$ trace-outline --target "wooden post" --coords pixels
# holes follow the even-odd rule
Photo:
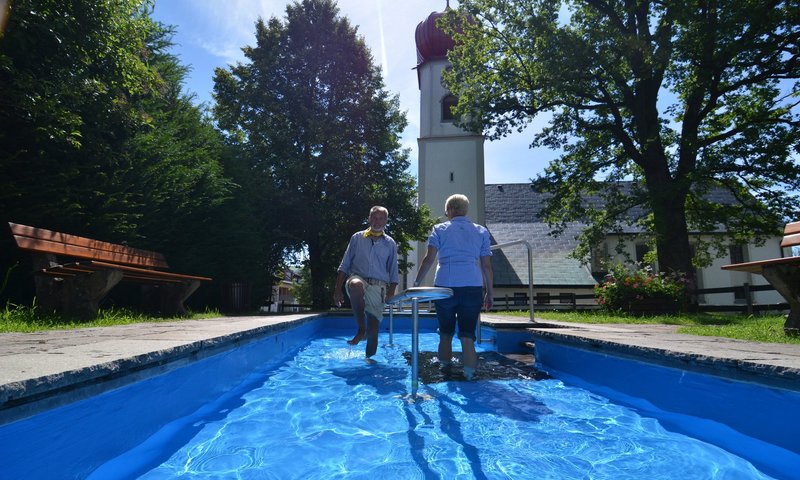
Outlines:
[[[753,306],[752,295],[750,289],[750,285],[747,281],[743,285],[744,294],[746,301],[746,312],[748,316],[753,314]]]
[[[762,274],[786,300],[790,307],[790,311],[786,318],[784,326],[784,330],[787,335],[795,336],[800,335],[800,269],[795,266],[779,265],[770,266],[764,267]]]

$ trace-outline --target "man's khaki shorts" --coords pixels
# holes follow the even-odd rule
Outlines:
[[[357,275],[352,275],[347,280],[345,284],[348,294],[351,298],[351,305],[352,303],[352,296],[350,292],[350,282],[354,279],[360,280],[364,286],[365,292],[365,309],[366,313],[376,318],[379,322],[382,320],[382,316],[385,305],[384,301],[386,293],[386,285],[374,285],[369,283],[363,278]]]

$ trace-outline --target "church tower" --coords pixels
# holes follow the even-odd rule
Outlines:
[[[470,200],[469,217],[476,223],[485,224],[484,136],[466,131],[454,125],[455,118],[449,108],[457,103],[457,98],[451,94],[443,84],[442,73],[450,65],[446,57],[447,53],[454,45],[454,41],[436,26],[436,22],[445,13],[433,12],[417,26],[415,36],[417,51],[417,71],[420,94],[420,132],[418,140],[418,169],[419,203],[429,205],[434,216],[444,216],[444,202],[451,195],[457,193],[465,194]]]
[[[453,40],[436,26],[436,21],[445,14],[433,11],[426,19],[417,25],[415,33],[418,83],[420,91],[420,132],[418,140],[418,174],[419,204],[428,204],[433,216],[446,220],[444,213],[444,203],[450,195],[458,193],[466,195],[470,199],[469,217],[473,222],[485,225],[484,135],[469,132],[456,126],[450,107],[456,105],[458,99],[443,85],[442,74],[450,65],[447,59],[447,53],[454,45]],[[427,250],[426,242],[421,242],[416,249],[414,273],[422,261]],[[434,268],[428,275],[426,284],[430,285],[433,275]]]

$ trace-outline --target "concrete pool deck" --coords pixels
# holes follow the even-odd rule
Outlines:
[[[80,398],[84,398],[210,355],[220,351],[288,328],[316,317],[308,314],[245,316],[30,333],[0,333],[0,425]],[[482,317],[484,324],[499,329],[521,329],[549,340],[663,364],[796,390],[800,390],[800,344],[773,344],[748,342],[715,337],[702,337],[675,333],[677,327],[662,325],[597,325],[542,321],[533,325],[522,319],[490,314]]]

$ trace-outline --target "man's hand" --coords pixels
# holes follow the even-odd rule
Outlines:
[[[343,294],[341,290],[337,290],[334,294],[333,301],[334,299],[334,303],[337,307],[341,307],[344,299]]]
[[[388,303],[389,299],[391,299],[395,294],[397,284],[389,284],[388,288],[387,288],[384,300],[384,303]]]

